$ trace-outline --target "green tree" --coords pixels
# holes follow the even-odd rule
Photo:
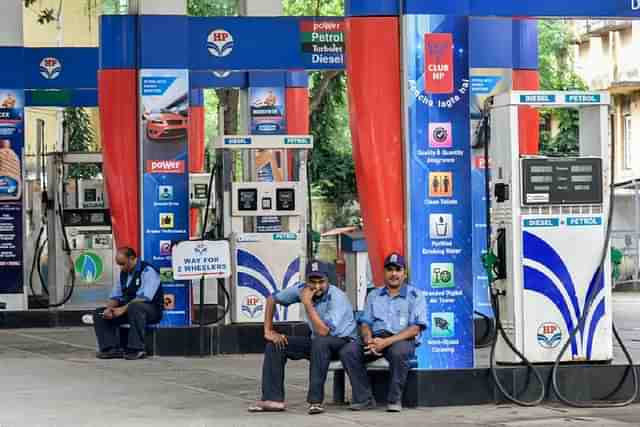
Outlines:
[[[51,22],[59,22],[61,17],[64,0],[59,0],[56,8],[40,8],[37,12],[38,16],[37,21],[41,24],[47,24]],[[98,0],[84,0],[85,2],[87,16],[91,17],[96,12]],[[102,0],[103,5],[105,8],[109,8],[115,11],[120,5],[120,0]],[[37,4],[37,0],[24,0],[24,4],[27,9]]]
[[[99,148],[97,145],[96,136],[88,112],[83,108],[66,108],[63,113],[63,125],[67,144],[66,151],[73,152],[96,152]],[[81,164],[73,164],[69,166],[68,177],[72,178],[87,179],[95,177],[100,173],[100,169],[97,165]]]
[[[328,72],[312,72],[310,78],[310,128],[315,140],[315,144],[310,163],[310,180],[312,184],[312,194],[321,196],[336,203],[339,213],[334,219],[336,226],[350,225],[360,222],[359,211],[351,209],[357,197],[355,170],[352,153],[347,97],[347,78],[344,72],[330,71]],[[342,16],[344,12],[344,0],[284,0],[283,4],[285,15],[298,16]]]
[[[539,63],[540,85],[542,90],[556,90],[560,91],[575,90],[586,90],[587,86],[573,70],[573,59],[570,47],[573,42],[568,22],[555,20],[540,20],[538,24],[539,32]],[[557,154],[576,154],[578,150],[578,125],[579,119],[577,110],[572,109],[541,110],[542,123],[540,151],[544,153]],[[558,132],[556,136],[551,135],[551,122],[558,123]]]
[[[187,0],[187,6],[188,14],[192,16],[233,16],[238,14],[238,4],[237,0]]]

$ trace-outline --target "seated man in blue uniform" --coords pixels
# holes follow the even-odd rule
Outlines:
[[[103,359],[124,358],[128,360],[142,359],[146,356],[144,341],[146,325],[158,323],[162,317],[164,305],[164,297],[159,275],[153,266],[139,259],[132,248],[126,247],[117,250],[116,261],[121,269],[120,276],[115,281],[107,307],[97,309],[94,315],[94,327],[99,347],[98,358]],[[119,326],[126,323],[130,324],[126,351],[120,348],[119,333]]]
[[[312,261],[307,264],[306,275],[306,283],[283,290],[268,298],[265,311],[264,336],[267,341],[262,370],[262,399],[249,408],[250,412],[281,411],[285,410],[284,379],[286,360],[310,359],[310,376],[307,400],[309,404],[309,414],[323,413],[324,387],[330,361],[338,358],[339,351],[356,337],[356,324],[353,313],[353,309],[345,293],[328,282],[328,265],[318,261]],[[288,337],[273,330],[273,317],[276,304],[287,306],[295,303],[301,303],[304,309],[304,317],[311,330],[311,337]]]
[[[387,411],[392,412],[401,412],[402,394],[410,367],[410,360],[414,357],[415,349],[419,344],[422,331],[427,327],[426,304],[425,297],[421,291],[405,283],[406,276],[405,261],[400,254],[392,253],[385,259],[384,266],[385,287],[372,290],[367,297],[364,313],[360,319],[362,342],[351,342],[341,350],[340,358],[352,384],[353,402],[350,409],[359,410],[375,406],[365,366],[367,362],[383,357],[390,363],[390,381],[387,399]]]

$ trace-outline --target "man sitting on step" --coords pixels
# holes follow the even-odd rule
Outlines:
[[[103,359],[124,358],[128,360],[142,359],[146,356],[144,339],[146,325],[159,323],[163,315],[164,297],[159,274],[153,266],[138,259],[136,253],[131,247],[119,248],[115,259],[121,270],[121,275],[116,279],[107,307],[97,309],[94,315],[94,327],[99,347],[98,358]],[[119,333],[119,327],[127,322],[130,326],[126,351],[120,348]]]
[[[410,360],[414,357],[415,349],[419,344],[422,331],[427,327],[426,306],[426,299],[421,291],[405,283],[406,276],[405,261],[400,254],[392,253],[385,259],[384,266],[385,287],[372,290],[367,297],[364,314],[360,317],[362,342],[352,342],[341,349],[340,358],[352,384],[353,398],[351,409],[360,410],[375,406],[366,370],[365,363],[384,357],[390,363],[390,381],[387,399],[387,411],[392,412],[401,412],[402,394],[410,367]]]

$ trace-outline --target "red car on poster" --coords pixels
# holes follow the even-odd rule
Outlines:
[[[149,140],[174,140],[183,138],[187,136],[188,124],[188,119],[185,112],[180,111],[162,110],[156,110],[144,115],[146,122],[146,135]]]

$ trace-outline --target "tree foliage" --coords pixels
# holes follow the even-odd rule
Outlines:
[[[187,0],[187,10],[189,15],[194,16],[232,16],[237,15],[238,9],[237,0]]]
[[[285,14],[289,16],[342,16],[344,13],[344,0],[283,0],[283,7]]]
[[[540,20],[538,25],[539,29],[539,63],[540,85],[542,90],[556,90],[560,91],[575,90],[586,90],[587,86],[574,71],[571,49],[572,37],[567,21]],[[578,152],[578,125],[579,119],[577,110],[572,109],[553,109],[540,112],[544,124],[541,130],[541,141],[540,152],[554,154],[574,154]],[[551,122],[558,123],[557,135],[551,135]]]
[[[95,132],[93,128],[89,114],[84,108],[66,108],[63,113],[63,123],[67,144],[66,151],[75,152],[94,152],[98,150]],[[100,168],[96,165],[80,164],[71,164],[67,175],[71,178],[82,178],[86,179],[95,177],[100,172]]]
[[[312,72],[310,78],[310,128],[315,140],[315,144],[310,163],[310,178],[313,194],[322,196],[336,203],[339,213],[335,219],[336,226],[349,225],[359,221],[357,210],[353,211],[353,201],[357,199],[356,181],[350,134],[347,95],[347,78],[344,72],[330,71],[326,72]],[[344,16],[344,0],[283,0],[285,14],[293,16]]]
[[[330,80],[327,91],[328,95],[324,96],[318,107],[311,115],[311,131],[316,141],[311,160],[310,177],[314,192],[336,202],[339,208],[356,198],[356,183],[349,131],[346,92],[346,78],[343,72],[336,77]],[[313,73],[312,78],[312,94],[320,90],[318,84],[323,78],[322,73]]]

